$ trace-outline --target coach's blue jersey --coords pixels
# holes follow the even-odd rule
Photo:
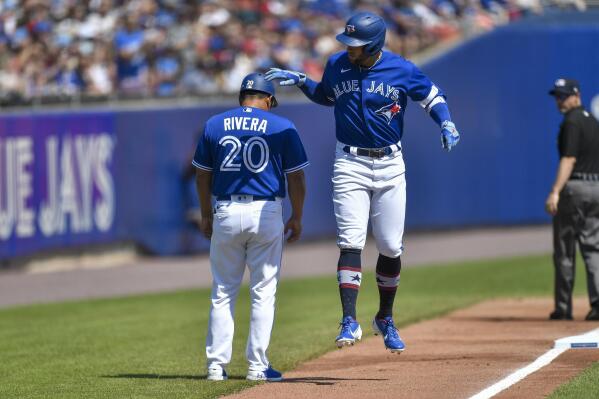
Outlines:
[[[367,148],[378,148],[399,142],[403,134],[403,119],[407,104],[408,97],[425,107],[433,98],[444,95],[413,63],[391,52],[383,51],[380,59],[369,70],[350,63],[347,52],[343,51],[332,55],[326,65],[322,80],[322,95],[329,104],[334,103],[336,126],[336,134],[338,141],[349,145]]]
[[[195,167],[213,172],[212,194],[216,196],[239,194],[285,197],[285,174],[299,170],[308,165],[307,157],[295,126],[288,120],[261,109],[249,107],[240,107],[211,117],[206,123],[192,162]]]

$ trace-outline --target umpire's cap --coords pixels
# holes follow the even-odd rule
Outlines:
[[[580,87],[578,81],[573,79],[563,78],[559,78],[554,82],[554,86],[549,92],[550,95],[555,96],[566,96],[578,94],[580,93]]]
[[[272,108],[276,107],[278,103],[275,97],[275,87],[273,83],[265,79],[265,75],[261,73],[251,73],[244,78],[241,85],[240,92],[241,93],[248,91],[262,92],[268,94],[273,97]]]
[[[356,47],[365,46],[366,53],[370,55],[375,55],[383,48],[385,40],[386,30],[386,25],[384,20],[379,16],[370,12],[360,12],[350,17],[346,24],[344,32],[337,35],[336,39],[347,46]]]

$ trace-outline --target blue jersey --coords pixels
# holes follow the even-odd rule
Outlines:
[[[295,126],[288,120],[261,109],[249,107],[239,107],[232,110],[213,116],[206,122],[203,133],[199,141],[192,164],[197,168],[213,172],[212,195],[223,196],[238,194],[285,197],[285,174],[300,170],[308,165],[307,157]]]
[[[419,103],[428,111],[438,104],[445,103],[444,94],[412,63],[397,55],[387,51],[382,51],[380,59],[370,68],[366,69],[353,64],[348,60],[347,51],[333,54],[328,60],[321,83],[317,83],[308,79],[301,89],[311,100],[324,105],[334,105],[337,140],[348,145],[366,148],[379,148],[400,142],[403,132],[403,120],[408,98]],[[447,112],[443,119],[450,118]]]

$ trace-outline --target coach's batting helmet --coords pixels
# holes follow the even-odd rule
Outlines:
[[[273,83],[265,79],[265,75],[261,73],[251,73],[244,78],[241,85],[240,92],[241,93],[248,91],[255,91],[265,93],[271,95],[273,98],[272,104],[272,108],[276,107],[278,103],[275,97],[275,88]]]
[[[377,54],[384,46],[386,31],[386,25],[383,19],[379,16],[370,12],[359,12],[349,18],[346,24],[345,31],[337,35],[336,39],[347,46],[356,47],[365,46],[365,52],[371,56]]]

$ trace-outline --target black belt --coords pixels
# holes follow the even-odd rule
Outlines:
[[[277,197],[273,196],[262,196],[243,194],[232,194],[230,195],[225,195],[217,196],[216,199],[218,201],[247,201],[245,200],[252,201],[275,201]]]
[[[394,145],[380,148],[376,148],[370,149],[366,148],[354,147],[346,145],[342,148],[344,152],[356,155],[363,156],[367,156],[373,158],[380,158],[388,156],[401,149],[398,145]]]
[[[599,181],[599,173],[590,173],[576,172],[571,174],[570,179],[571,180],[596,181]]]

